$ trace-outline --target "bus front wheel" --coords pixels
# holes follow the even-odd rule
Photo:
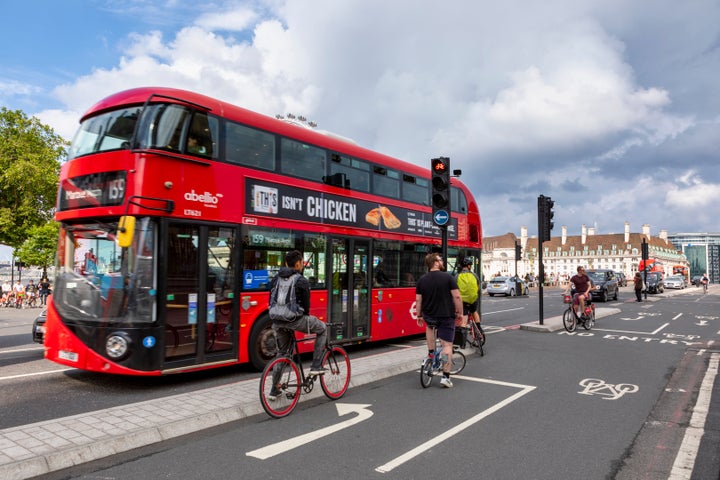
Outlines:
[[[251,333],[248,347],[250,360],[252,364],[257,370],[262,371],[267,363],[275,357],[277,349],[276,339],[272,327],[272,323],[268,315],[263,315],[256,320]]]

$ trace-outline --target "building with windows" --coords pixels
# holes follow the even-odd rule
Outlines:
[[[688,260],[691,277],[698,276],[706,272],[711,283],[720,283],[720,233],[677,233],[668,236],[669,241],[679,250],[682,251]]]
[[[649,224],[642,225],[642,233],[631,233],[629,223],[625,222],[623,234],[597,234],[594,229],[582,225],[580,236],[567,236],[567,226],[561,226],[561,235],[542,244],[544,269],[546,277],[562,283],[576,273],[577,267],[582,265],[589,269],[609,269],[622,272],[630,279],[638,270],[638,266],[642,258],[641,250],[643,241],[648,243],[649,258],[656,259],[664,265],[665,275],[671,275],[675,265],[689,266],[688,261],[685,255],[670,241],[666,230],[661,230],[657,236],[651,236]],[[520,238],[511,233],[495,237],[484,237],[483,242],[482,273],[485,280],[497,275],[537,276],[539,272],[538,256],[540,248],[537,237],[527,237],[527,227],[522,226]],[[521,246],[521,259],[516,261],[515,246],[518,242]]]

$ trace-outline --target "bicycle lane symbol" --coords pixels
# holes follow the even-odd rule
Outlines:
[[[603,397],[603,400],[616,400],[628,393],[636,393],[639,389],[638,385],[630,384],[619,384],[615,385],[606,383],[604,380],[598,379],[587,378],[580,381],[579,383],[584,389],[578,393],[585,395],[599,395]]]

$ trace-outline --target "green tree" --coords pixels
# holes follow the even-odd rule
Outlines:
[[[58,135],[48,126],[44,125],[35,117],[29,118],[20,110],[11,111],[4,107],[0,111],[0,243],[17,248],[22,245],[32,228],[44,225],[51,221],[53,217],[57,192],[57,184],[61,163],[61,159],[65,157],[68,142]]]
[[[43,268],[43,276],[47,276],[47,267],[54,263],[59,233],[59,224],[55,222],[50,222],[40,226],[31,227],[28,231],[28,237],[19,248],[15,252],[16,257],[21,261],[26,264],[37,266]]]

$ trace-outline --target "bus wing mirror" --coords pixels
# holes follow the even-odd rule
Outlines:
[[[118,246],[122,248],[127,248],[131,246],[134,235],[136,217],[132,216],[121,216],[118,226],[118,230],[116,238]]]

